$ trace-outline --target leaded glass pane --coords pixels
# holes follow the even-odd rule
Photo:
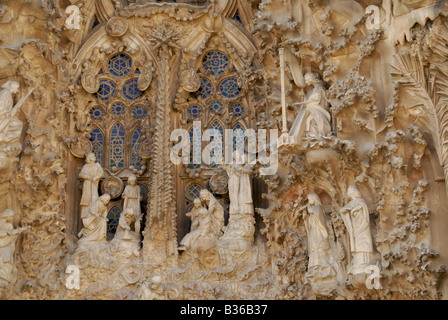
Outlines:
[[[142,127],[138,126],[134,131],[132,135],[132,144],[131,161],[131,165],[135,167],[133,168],[140,169],[142,165],[142,160],[138,153],[141,142],[141,135]]]
[[[120,77],[127,75],[131,70],[132,66],[132,61],[130,57],[124,54],[120,53],[115,55],[109,60],[108,64],[108,68],[109,72],[115,76]]]
[[[210,74],[214,76],[218,76],[224,73],[225,70],[229,64],[227,56],[221,52],[217,51],[210,51],[204,56],[203,61],[203,66],[206,71],[210,72]]]
[[[210,110],[210,112],[215,113],[222,113],[224,109],[223,107],[223,103],[222,102],[218,100],[215,100],[211,102],[209,106]]]
[[[130,100],[135,100],[141,97],[142,96],[142,92],[138,89],[138,85],[137,84],[138,80],[137,78],[133,78],[126,81],[123,86],[123,93],[126,98]]]
[[[108,213],[107,233],[111,234],[115,234],[115,233],[117,229],[120,216],[120,211],[118,207],[114,206]]]
[[[188,112],[189,116],[194,119],[199,117],[201,115],[202,111],[201,107],[197,105],[193,105],[189,107]]]
[[[202,96],[203,99],[206,99],[211,95],[212,91],[212,85],[211,81],[206,78],[201,78],[201,85],[199,90],[198,91],[199,95]]]
[[[91,132],[90,136],[90,140],[93,148],[92,150],[96,157],[97,162],[101,164],[103,164],[103,159],[104,141],[104,137],[102,131],[98,128],[94,128]]]
[[[119,117],[124,115],[125,111],[125,106],[123,103],[119,102],[116,102],[112,104],[111,108],[112,116],[115,117]]]
[[[114,96],[115,92],[115,86],[114,82],[108,79],[100,79],[100,84],[98,92],[96,94],[99,99],[103,101],[107,101]]]
[[[142,120],[146,118],[147,116],[147,109],[142,105],[137,105],[133,107],[131,112],[134,119],[137,120]]]
[[[196,184],[191,184],[193,185],[188,186],[187,191],[187,197],[191,199],[192,200],[196,199],[194,198],[199,198],[200,192],[202,188],[200,185]]]
[[[123,168],[125,159],[125,131],[123,126],[119,122],[113,126],[111,133],[110,142],[110,168]]]
[[[244,116],[245,112],[244,106],[238,103],[232,106],[230,112],[233,116],[237,118],[240,117]]]
[[[102,121],[105,115],[105,112],[103,108],[99,106],[95,106],[91,108],[89,112],[91,120],[94,121]]]
[[[231,77],[223,80],[219,86],[219,89],[223,96],[227,98],[234,98],[238,96],[240,92],[241,89],[238,87],[238,83],[236,78],[235,77]]]

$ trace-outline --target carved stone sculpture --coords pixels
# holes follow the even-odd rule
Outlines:
[[[231,165],[223,165],[229,176],[229,196],[230,200],[229,219],[228,225],[224,229],[224,234],[220,241],[225,246],[241,250],[250,246],[253,241],[253,237],[255,229],[254,227],[255,221],[253,216],[254,212],[252,196],[251,180],[250,175],[252,172],[252,168],[247,162],[247,156],[242,154],[241,164],[235,163]],[[238,156],[234,156],[235,160],[237,160]]]
[[[354,185],[350,185],[348,188],[347,195],[350,200],[345,206],[341,208],[340,213],[348,232],[350,241],[350,250],[352,254],[352,260],[348,272],[352,274],[364,273],[366,268],[370,263],[371,256],[373,252],[372,239],[370,224],[369,211],[367,205],[361,196],[359,189]]]
[[[16,116],[22,105],[33,90],[32,89],[14,105],[13,94],[17,94],[19,91],[19,82],[9,80],[1,86],[3,89],[0,93],[0,174],[1,172],[0,181],[7,179],[1,176],[9,174],[12,169],[13,164],[16,160],[16,157],[21,149],[21,144],[18,142],[22,132],[23,124]]]
[[[199,239],[210,239],[214,238],[214,235],[211,215],[207,209],[201,206],[198,211],[198,218],[199,222],[197,228],[191,231],[184,237],[180,243],[182,245],[177,250],[186,250],[190,248],[194,248],[195,250],[194,242]]]
[[[80,203],[80,217],[83,219],[89,215],[88,209],[90,205],[94,203],[98,198],[98,186],[100,179],[104,176],[104,171],[100,164],[96,163],[96,159],[95,154],[91,153],[86,156],[86,163],[83,167],[79,175],[80,178],[83,179],[82,196]]]
[[[309,193],[307,196],[308,200],[308,204],[302,208],[303,212],[303,217],[307,233],[308,251],[309,260],[308,265],[308,270],[322,266],[327,265],[329,261],[329,252],[330,246],[328,238],[329,237],[327,227],[325,215],[319,196],[315,193]]]
[[[211,219],[211,233],[212,237],[217,238],[222,235],[222,229],[224,225],[224,209],[217,199],[213,196],[211,192],[203,188],[200,192],[200,198],[205,204]]]
[[[138,80],[137,85],[139,90],[142,91],[146,90],[151,84],[153,78],[153,74],[155,70],[153,61],[149,60],[143,66],[140,71],[141,72],[138,78]]]
[[[86,91],[90,93],[94,93],[98,91],[100,84],[99,78],[97,73],[94,68],[91,61],[87,60],[83,62],[83,72],[81,78],[81,83],[83,87]]]
[[[141,222],[141,203],[142,199],[140,186],[137,183],[137,179],[135,175],[130,175],[128,179],[128,184],[125,188],[122,196],[124,199],[123,207],[123,211],[126,211],[128,209],[132,209],[134,215],[135,225],[135,232],[140,234]]]
[[[110,244],[114,246],[117,250],[124,251],[127,255],[131,255],[138,256],[140,247],[141,237],[139,233],[135,228],[133,230],[132,226],[135,226],[137,222],[135,214],[132,208],[126,208],[120,215],[116,232]]]
[[[107,216],[108,212],[107,209],[107,205],[110,201],[110,197],[108,194],[104,194],[93,202],[89,207],[85,215],[82,219],[84,227],[78,234],[81,238],[78,243],[107,243],[107,223],[108,221]]]
[[[0,136],[0,145],[10,145],[18,142],[20,135],[22,130],[23,124],[15,115],[19,111],[21,106],[25,100],[31,93],[32,89],[14,106],[12,95],[18,93],[20,87],[18,82],[14,81],[8,81],[2,85],[3,90],[0,93],[0,132],[3,132]]]
[[[143,283],[140,287],[137,293],[137,299],[140,300],[165,300],[166,298],[165,291],[162,284],[162,278],[159,276],[153,276],[150,281]]]
[[[12,222],[14,211],[10,209],[5,209],[0,215],[0,287],[7,286],[16,280],[17,272],[14,259],[14,255],[16,244],[17,239],[21,232],[22,232],[30,228],[27,227],[14,228]]]
[[[300,105],[296,118],[288,134],[293,137],[296,143],[300,143],[303,138],[309,138],[316,139],[327,136],[331,131],[331,117],[326,96],[326,92],[322,82],[315,73],[307,72],[304,77],[306,85],[312,86],[311,91],[307,94],[306,101],[297,104]]]

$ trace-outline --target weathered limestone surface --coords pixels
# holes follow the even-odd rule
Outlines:
[[[72,0],[5,0],[0,2],[0,281],[0,299],[416,299],[447,300],[448,230],[448,2],[443,0],[340,0],[194,0],[190,1]],[[271,159],[278,159],[278,169],[266,175],[266,164],[250,162],[251,153],[244,149],[241,164],[193,165],[184,161],[195,158],[195,133],[211,128],[268,131],[267,146],[257,149],[257,157],[266,150]],[[184,129],[191,154],[178,163],[172,162],[173,130]]]

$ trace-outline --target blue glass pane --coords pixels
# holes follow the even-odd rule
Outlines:
[[[188,110],[188,113],[190,117],[194,119],[200,116],[202,112],[202,110],[200,106],[196,105],[192,105]]]
[[[123,126],[118,122],[112,129],[111,133],[110,144],[110,168],[116,167],[117,168],[124,168],[125,152],[125,131]]]
[[[96,157],[97,162],[101,164],[103,164],[104,137],[103,134],[100,129],[96,128],[94,128],[91,132],[90,140],[92,144],[93,150],[92,150]]]
[[[239,14],[239,11],[237,10],[233,18],[235,20],[239,22],[240,23],[242,23],[242,21]]]
[[[228,60],[227,56],[222,53],[218,51],[210,51],[204,56],[203,61],[203,66],[206,71],[210,72],[211,75],[216,76],[223,74],[228,65]]]
[[[240,104],[234,104],[231,108],[230,113],[235,117],[240,117],[244,116],[245,112],[244,106]]]
[[[131,165],[135,167],[133,168],[140,169],[142,165],[142,160],[138,153],[141,142],[141,135],[142,127],[138,126],[134,131],[132,135],[132,144],[131,161]]]
[[[102,107],[98,106],[95,106],[91,108],[89,112],[91,120],[94,121],[102,121],[104,117],[105,113],[104,109]]]
[[[131,79],[126,81],[123,86],[123,93],[126,98],[130,100],[134,100],[139,98],[142,96],[142,92],[138,89],[138,85],[137,84],[138,80],[137,78],[133,78]]]
[[[138,120],[142,120],[146,118],[147,116],[147,109],[142,105],[137,105],[133,107],[131,112],[134,119]]]
[[[115,76],[121,77],[126,75],[131,71],[132,65],[132,61],[130,57],[124,54],[116,54],[109,60],[108,64],[108,68],[109,72]]]
[[[117,229],[120,216],[120,210],[117,208],[119,207],[113,207],[108,213],[108,219],[107,228],[107,232],[110,233],[115,234],[116,230]]]
[[[100,79],[100,84],[98,92],[96,94],[99,99],[103,101],[106,101],[113,97],[115,93],[115,86],[114,82],[108,79]]]
[[[222,113],[224,109],[223,107],[223,103],[222,102],[218,100],[215,100],[211,102],[209,106],[210,108],[210,112],[215,113]]]
[[[125,106],[123,103],[119,102],[116,102],[112,104],[111,108],[111,112],[113,117],[118,117],[124,115],[125,111]]]
[[[211,95],[212,91],[212,84],[209,80],[205,78],[201,78],[201,85],[199,91],[199,95],[204,99],[208,98]]]
[[[238,96],[241,90],[238,86],[237,79],[234,77],[229,77],[231,78],[227,78],[220,83],[219,89],[223,96],[227,98],[234,98]]]
[[[196,184],[193,184],[189,186],[187,190],[187,194],[190,199],[194,200],[195,198],[199,198],[199,195],[202,188],[200,185]]]

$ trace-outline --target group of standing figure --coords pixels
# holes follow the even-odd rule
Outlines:
[[[247,157],[243,154],[239,159],[239,155],[235,153],[233,164],[223,164],[223,169],[226,170],[228,177],[228,188],[230,204],[229,207],[229,217],[228,224],[224,227],[224,208],[209,190],[203,189],[200,192],[200,198],[194,199],[193,209],[187,215],[191,220],[191,227],[190,231],[182,240],[180,244],[179,250],[185,250],[191,247],[195,240],[203,238],[225,240],[245,240],[252,244],[255,230],[254,208],[252,197],[250,175],[252,171],[250,164],[247,163]]]
[[[350,201],[340,209],[340,213],[349,235],[349,244],[351,255],[351,262],[348,271],[349,274],[365,273],[366,267],[370,265],[370,261],[373,251],[372,238],[370,228],[370,224],[369,211],[367,205],[361,196],[359,189],[354,185],[350,185],[347,192]],[[308,194],[308,204],[301,208],[307,234],[308,250],[309,259],[308,266],[308,272],[331,264],[330,251],[330,242],[324,210],[322,204],[318,195],[315,192]]]
[[[98,189],[99,182],[104,175],[104,171],[100,164],[96,162],[96,156],[92,153],[87,155],[86,162],[78,176],[83,179],[82,197],[80,203],[81,218],[83,223],[83,228],[79,233],[80,243],[103,243],[107,242],[108,208],[107,206],[112,197],[108,193],[99,196]],[[132,225],[134,228],[133,232],[139,235],[141,223],[141,210],[140,201],[142,200],[140,187],[137,184],[137,180],[135,175],[128,176],[128,183],[123,192],[122,197],[124,198],[123,211],[120,216],[117,229],[115,236],[125,240],[135,238],[130,236],[131,229]]]

